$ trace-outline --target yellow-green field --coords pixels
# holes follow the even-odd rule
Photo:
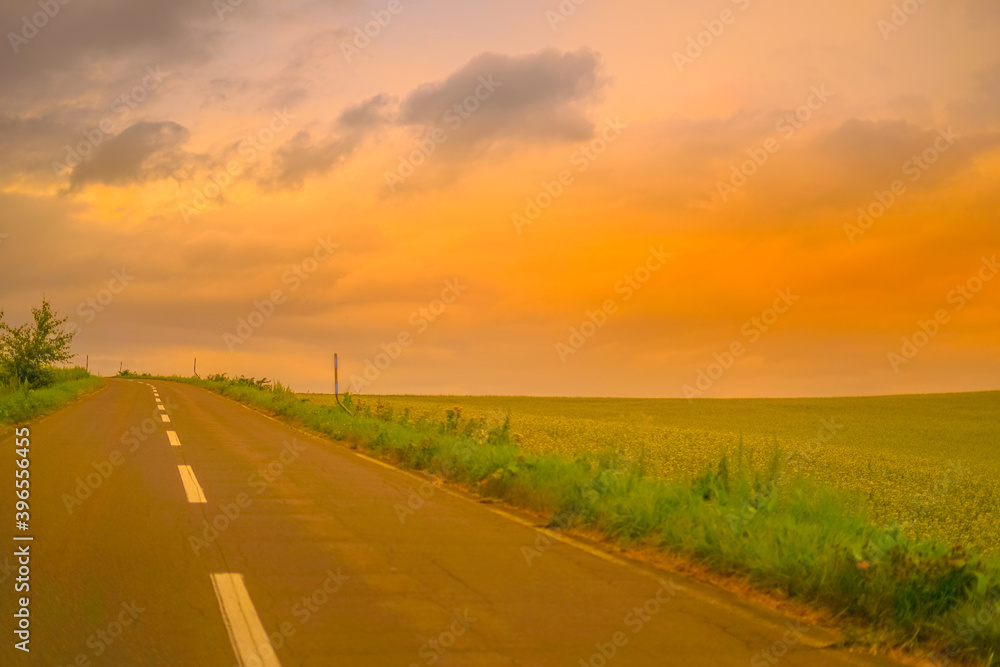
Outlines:
[[[878,522],[901,522],[913,535],[933,535],[987,552],[1000,551],[1000,391],[957,394],[817,399],[728,399],[695,401],[664,399],[618,399],[501,397],[389,396],[354,397],[354,401],[400,413],[408,409],[412,420],[424,416],[440,422],[448,410],[459,406],[463,418],[483,419],[489,427],[499,425],[509,414],[512,430],[525,449],[537,452],[558,452],[568,456],[614,452],[630,462],[644,462],[648,474],[690,476],[717,462],[725,448],[734,453],[741,437],[747,454],[757,463],[767,462],[777,442],[786,459],[786,468],[858,494]],[[314,404],[333,404],[332,394],[300,394]]]

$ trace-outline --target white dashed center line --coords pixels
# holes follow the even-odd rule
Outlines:
[[[211,575],[213,585],[238,664],[242,667],[281,667],[250,597],[241,574],[233,573],[220,573]]]
[[[168,430],[167,435],[171,446],[178,447],[182,446],[175,431]]]
[[[202,489],[192,469],[189,465],[178,465],[178,469],[180,474],[186,495],[189,503],[205,503],[207,502]]]

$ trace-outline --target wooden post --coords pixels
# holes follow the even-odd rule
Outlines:
[[[89,355],[90,354],[86,355],[86,369],[89,374]]]

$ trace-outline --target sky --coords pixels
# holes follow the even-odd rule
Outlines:
[[[277,379],[301,391],[332,391],[336,352],[342,392],[379,393],[683,397],[834,396],[1000,389],[1000,225],[1000,5],[992,0],[807,3],[796,0],[695,0],[666,3],[588,0],[510,0],[500,3],[387,0],[4,1],[0,7],[0,205],[0,306],[8,323],[20,324],[45,297],[75,332],[76,363],[108,376],[123,368],[161,374],[221,373]]]

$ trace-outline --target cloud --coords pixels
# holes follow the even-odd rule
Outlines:
[[[850,119],[819,139],[806,150],[816,151],[810,157],[818,164],[826,162],[838,177],[830,183],[836,182],[839,188],[848,191],[854,186],[862,190],[886,186],[895,179],[910,179],[917,159],[927,155],[931,156],[921,168],[920,187],[925,188],[933,187],[967,167],[976,156],[995,147],[998,138],[990,135],[967,133],[964,129],[947,123],[939,127],[922,127],[906,121],[870,121]]]
[[[303,36],[297,40],[285,56],[286,61],[279,71],[255,85],[266,91],[270,91],[265,101],[261,104],[260,109],[298,107],[317,94],[324,92],[330,68],[342,58],[338,45],[347,36],[347,31],[342,28],[320,30]]]
[[[393,99],[384,94],[380,94],[358,104],[348,107],[342,111],[337,120],[338,125],[349,128],[370,128],[391,122],[386,111]]]
[[[37,3],[21,2],[16,10],[8,3],[0,12],[0,24],[11,27],[11,32],[30,35],[25,43],[18,43],[16,52],[0,59],[0,85],[13,97],[20,95],[65,95],[67,85],[85,89],[94,73],[108,68],[93,68],[99,63],[130,58],[140,54],[144,63],[166,59],[174,63],[181,61],[200,61],[207,57],[221,26],[211,4],[198,0],[178,0],[174,2],[160,2],[156,0],[90,0],[86,2],[57,3],[58,11],[37,30],[25,27],[24,20],[39,10]],[[52,81],[60,81],[60,86],[53,86]]]
[[[934,142],[934,133],[902,120],[892,121],[868,121],[854,118],[848,120],[816,142],[817,151],[842,168],[847,173],[856,175],[862,179],[876,183],[897,177],[900,167],[909,156],[921,152]]]
[[[174,176],[185,169],[190,156],[179,148],[189,139],[189,131],[177,123],[167,122],[139,122],[129,127],[97,147],[91,157],[75,167],[70,177],[71,190],[78,190],[87,184],[100,183],[111,185],[122,185],[145,182]]]
[[[262,183],[263,185],[278,186],[288,188],[300,188],[307,177],[325,173],[351,155],[359,144],[361,137],[355,132],[321,141],[313,141],[310,132],[302,130],[286,143],[275,151],[275,162],[276,174]]]
[[[872,199],[873,193],[888,190],[895,181],[903,182],[908,192],[931,192],[944,187],[958,174],[966,172],[976,157],[996,147],[998,136],[988,134],[965,133],[957,126],[923,126],[904,121],[874,121],[851,118],[830,130],[823,131],[810,141],[791,143],[748,180],[745,193],[765,204],[770,214],[777,220],[793,216],[821,221],[820,210],[853,210]]]
[[[468,148],[506,138],[546,142],[583,140],[592,137],[593,123],[587,115],[587,106],[598,98],[608,80],[602,76],[600,55],[586,48],[567,54],[551,48],[534,54],[514,56],[486,52],[477,56],[444,80],[419,86],[405,97],[400,107],[399,120],[401,124],[419,126],[429,130],[454,123],[455,106],[471,98],[465,109],[477,106],[476,110],[461,116],[463,124],[447,144]],[[476,102],[476,92],[488,99]]]
[[[314,140],[310,132],[306,130],[300,131],[285,144],[275,151],[274,171],[260,183],[266,187],[300,188],[307,177],[324,174],[350,157],[372,131],[390,122],[387,114],[392,101],[388,96],[380,94],[344,109],[335,120],[333,133],[327,138]]]
[[[4,146],[0,154],[0,175],[8,179],[31,172],[51,173],[49,169],[54,157],[61,157],[65,151],[59,152],[63,145],[59,140],[71,136],[66,121],[52,113],[37,117],[21,117],[0,115],[0,145]]]

